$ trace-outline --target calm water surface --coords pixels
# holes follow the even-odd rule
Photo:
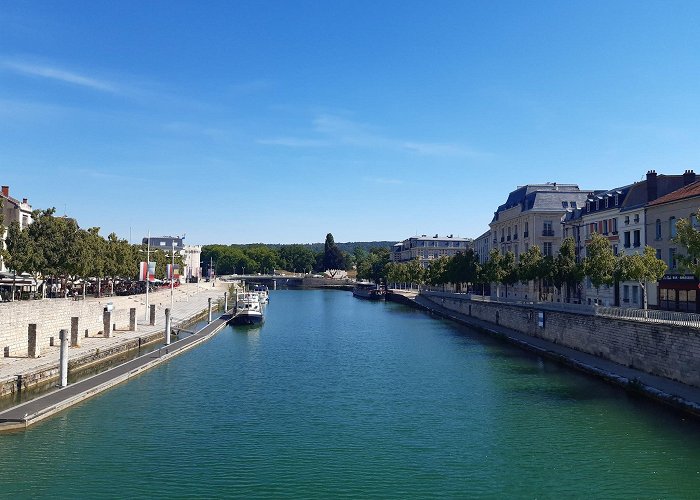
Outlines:
[[[539,498],[696,498],[700,497],[700,424],[601,383],[466,329],[395,304],[372,303],[355,299],[347,291],[273,291],[264,326],[257,328],[229,328],[205,344],[133,380],[22,433],[0,436],[0,496],[11,498],[34,497],[196,497],[408,498],[442,497]]]

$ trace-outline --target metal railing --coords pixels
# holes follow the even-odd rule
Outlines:
[[[428,296],[493,303],[498,303],[531,307],[553,311],[566,312],[590,316],[599,316],[650,323],[659,323],[700,328],[700,314],[649,309],[627,308],[558,302],[543,302],[501,297],[498,298],[473,294],[435,291],[421,290],[421,294]]]

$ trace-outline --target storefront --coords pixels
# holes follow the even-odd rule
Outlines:
[[[658,282],[659,298],[659,308],[665,310],[696,313],[700,311],[700,298],[699,289],[700,283],[694,275],[675,275],[667,274]]]

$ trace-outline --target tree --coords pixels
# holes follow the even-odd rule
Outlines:
[[[323,264],[324,270],[345,269],[345,260],[341,250],[336,245],[332,234],[328,232],[324,245]]]
[[[280,265],[287,270],[297,272],[304,272],[309,271],[314,268],[316,256],[312,250],[307,246],[297,244],[293,245],[287,245],[280,247],[279,251],[280,259]]]
[[[528,247],[528,250],[520,255],[518,267],[518,273],[521,281],[526,282],[533,281],[537,289],[538,299],[541,298],[541,283],[543,267],[543,258],[540,247],[536,245]]]
[[[642,291],[642,299],[643,309],[647,309],[647,295],[646,284],[649,282],[656,282],[663,276],[667,269],[667,264],[662,260],[657,258],[655,251],[652,247],[646,246],[642,254],[637,254],[623,255],[618,261],[618,267],[617,272],[621,280],[637,281]]]
[[[404,264],[406,273],[406,280],[410,283],[414,283],[419,286],[424,283],[425,275],[425,270],[418,259],[414,259]]]
[[[497,249],[492,249],[489,254],[489,258],[484,267],[483,277],[490,283],[496,283],[497,287],[496,294],[498,298],[500,295],[500,286],[503,282],[508,272],[507,266],[504,255]]]
[[[470,284],[476,282],[479,271],[479,263],[477,254],[470,248],[465,251],[456,253],[449,261],[447,268],[447,276],[449,281],[456,284],[457,291],[461,291],[461,284],[464,283]]]
[[[511,286],[517,282],[519,278],[514,253],[511,251],[507,251],[503,256],[501,263],[502,271],[502,275],[501,282],[505,285],[506,289],[506,298],[508,295],[508,286],[511,285]]]
[[[612,284],[616,267],[616,258],[607,238],[597,233],[591,234],[591,240],[586,246],[586,256],[583,263],[585,275],[588,276],[592,284],[596,289],[596,301],[599,301],[599,292],[600,286]]]
[[[683,268],[689,270],[698,278],[700,278],[700,231],[694,228],[692,222],[689,218],[682,218],[677,221],[676,226],[677,232],[674,241],[686,248],[686,255],[677,255],[677,259]],[[695,215],[696,218],[700,216],[700,209]]]
[[[432,260],[425,274],[425,281],[429,284],[435,286],[443,285],[443,290],[445,284],[450,281],[450,274],[449,269],[452,259],[444,256],[437,259]]]
[[[555,259],[553,273],[552,272],[554,285],[559,289],[559,293],[561,296],[561,287],[566,284],[566,290],[567,302],[570,302],[571,288],[576,286],[581,280],[583,276],[582,266],[576,261],[575,242],[572,237],[568,237],[563,240],[558,253]]]
[[[357,273],[357,277],[360,279],[367,279],[376,283],[380,283],[382,279],[386,279],[386,271],[385,269],[390,260],[389,249],[381,247],[376,247],[371,249],[369,253],[358,266]]]

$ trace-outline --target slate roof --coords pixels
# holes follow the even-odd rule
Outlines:
[[[620,212],[632,210],[645,206],[649,202],[647,194],[647,179],[633,184],[623,204],[621,205]],[[657,199],[683,187],[684,183],[683,175],[669,175],[659,174],[657,177]]]
[[[694,197],[700,196],[700,181],[696,181],[688,185],[664,195],[649,203],[649,206],[653,206]]]
[[[517,206],[521,206],[521,212],[532,210],[560,212],[569,208],[569,202],[576,202],[577,207],[584,203],[588,192],[581,191],[577,185],[567,184],[556,184],[536,184],[521,186],[509,194],[506,203],[500,206],[494,214],[493,222],[498,220],[498,213]],[[563,206],[562,201],[567,201],[567,207]]]

